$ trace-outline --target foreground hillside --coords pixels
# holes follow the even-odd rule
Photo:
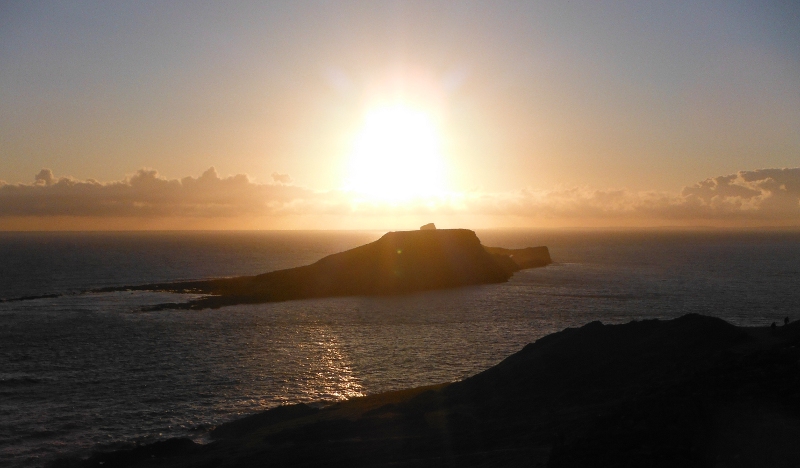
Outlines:
[[[772,330],[737,328],[717,318],[689,315],[674,320],[633,322],[623,325],[605,325],[595,322],[544,337],[490,369],[461,382],[368,396],[317,409],[302,405],[284,406],[220,426],[211,433],[216,441],[202,446],[182,438],[112,453],[96,454],[87,460],[60,460],[58,467],[150,467],[349,466],[535,466],[566,467],[609,466],[800,466],[800,322]]]

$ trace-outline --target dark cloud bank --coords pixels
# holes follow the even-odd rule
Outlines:
[[[679,193],[655,192],[637,192],[626,190],[596,190],[577,188],[544,191],[522,190],[517,192],[460,194],[434,202],[427,201],[394,206],[377,203],[354,202],[347,194],[340,192],[319,192],[293,185],[288,174],[273,173],[273,184],[254,183],[244,174],[221,178],[213,167],[197,178],[167,179],[159,176],[156,171],[143,169],[125,180],[102,183],[91,179],[81,181],[68,177],[57,177],[48,169],[42,170],[31,184],[8,184],[0,181],[0,218],[86,217],[91,218],[163,218],[176,217],[213,218],[339,215],[431,214],[448,215],[477,215],[551,220],[588,218],[606,220],[610,226],[620,221],[646,219],[683,224],[710,221],[732,224],[800,225],[800,168],[764,169],[711,178],[685,188]]]
[[[213,167],[198,177],[185,177],[179,180],[160,177],[155,170],[141,170],[125,180],[103,183],[90,179],[81,181],[66,177],[56,178],[50,170],[44,169],[36,175],[34,184],[0,184],[0,216],[58,216],[123,217],[227,217],[268,214],[280,211],[298,200],[307,200],[317,197],[314,193],[299,187],[283,184],[255,184],[242,174],[221,178]],[[281,182],[288,181],[288,175],[281,175],[275,179]]]

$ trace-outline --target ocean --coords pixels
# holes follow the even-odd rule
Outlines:
[[[326,255],[377,240],[382,232],[170,232],[148,233],[0,233],[0,298],[39,297],[31,300],[0,302],[0,466],[39,467],[58,456],[85,455],[95,449],[110,449],[181,435],[204,442],[210,429],[219,423],[278,405],[301,402],[316,404],[397,389],[459,380],[486,369],[544,335],[597,320],[610,324],[698,313],[720,317],[740,326],[767,326],[786,318],[800,319],[800,232],[734,232],[498,230],[477,232],[485,245],[515,248],[547,244],[555,263],[547,267],[517,272],[509,282],[393,297],[348,297],[226,307],[217,310],[140,312],[144,306],[188,298],[165,293],[129,292],[78,294],[89,289],[166,281],[254,274],[311,263]]]

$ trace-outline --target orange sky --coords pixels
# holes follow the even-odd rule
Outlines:
[[[754,5],[696,2],[684,7],[669,3],[455,2],[237,2],[231,5],[177,1],[164,4],[98,2],[2,4],[0,14],[0,229],[161,229],[412,228],[424,222],[467,227],[578,226],[783,226],[800,224],[800,146],[800,8],[781,1]]]

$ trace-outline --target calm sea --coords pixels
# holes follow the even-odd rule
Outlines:
[[[351,297],[229,307],[218,310],[139,312],[144,305],[177,300],[172,295],[160,293],[73,294],[91,288],[175,280],[253,274],[310,263],[324,256],[378,239],[380,232],[23,233],[0,233],[0,298],[64,294],[59,297],[0,303],[0,466],[39,466],[56,456],[186,435],[202,441],[214,424],[284,403],[329,401],[395,389],[458,380],[485,369],[543,335],[598,319],[608,324],[648,318],[670,318],[693,312],[721,317],[735,324],[764,326],[784,318],[800,319],[800,233],[489,231],[477,233],[485,245],[512,247],[549,245],[555,265],[517,273],[508,283],[386,298]]]

